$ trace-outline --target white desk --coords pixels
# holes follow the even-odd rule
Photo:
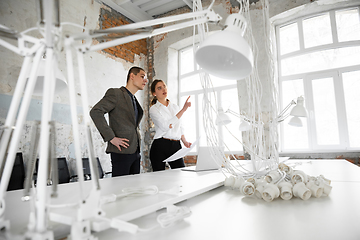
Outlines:
[[[98,233],[93,234],[101,239],[153,240],[202,239],[232,239],[261,240],[268,239],[317,240],[321,239],[332,240],[360,240],[360,168],[344,160],[295,160],[290,162],[303,162],[295,168],[302,170],[307,174],[317,176],[321,174],[332,181],[332,191],[329,197],[311,198],[306,201],[295,198],[288,201],[277,199],[269,203],[258,199],[245,197],[238,192],[225,187],[218,187],[213,190],[205,192],[199,195],[187,192],[189,187],[199,185],[203,181],[223,179],[223,175],[219,173],[198,173],[175,170],[102,180],[102,191],[106,194],[116,188],[120,189],[124,187],[139,186],[132,184],[153,185],[158,185],[160,189],[169,187],[174,183],[181,183],[185,188],[182,193],[173,200],[166,199],[164,196],[150,197],[151,201],[161,200],[169,203],[173,202],[180,206],[189,206],[192,212],[191,216],[173,226],[166,228],[159,227],[147,232],[140,232],[134,235],[111,229]],[[131,222],[137,224],[140,228],[149,229],[157,225],[156,216],[165,211],[161,210],[138,218],[131,217]],[[138,200],[134,198],[121,200],[112,207],[118,209],[116,213],[126,216],[140,205],[130,203]],[[143,208],[152,210],[162,208],[155,202],[150,202],[139,199],[140,204],[144,204]],[[197,195],[184,202],[187,194]],[[59,187],[69,189],[72,184]],[[112,211],[108,209],[104,209],[107,213]],[[8,204],[9,208],[15,207]]]
[[[102,196],[110,194],[120,194],[123,188],[140,187],[145,187],[155,185],[162,191],[168,190],[176,186],[180,187],[181,191],[178,195],[162,194],[138,197],[130,197],[122,198],[114,202],[103,205],[102,209],[105,213],[106,217],[111,218],[116,217],[122,220],[127,221],[132,220],[166,207],[175,204],[203,193],[223,185],[224,177],[220,170],[196,173],[192,172],[177,170],[169,170],[165,171],[112,178],[101,179],[100,182]],[[29,220],[30,208],[30,203],[21,201],[23,190],[7,192],[5,202],[6,206],[5,211],[5,219],[10,220],[10,224],[11,232],[18,234],[25,232],[27,224]],[[58,184],[58,198],[51,199],[51,205],[77,203],[80,198],[79,187],[78,183]],[[76,217],[76,212],[73,207],[65,208],[50,209],[50,220],[58,219],[60,215],[63,222],[73,222]],[[70,231],[69,226],[57,223],[52,223],[51,226],[54,232],[55,238],[62,238],[68,235]],[[84,185],[84,192],[89,193],[92,186],[91,181],[86,181]],[[49,188],[48,194],[50,195],[50,185]]]

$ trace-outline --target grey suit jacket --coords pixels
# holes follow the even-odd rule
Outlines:
[[[108,142],[106,153],[114,152],[112,153],[130,154],[135,153],[140,142],[140,137],[139,124],[143,114],[143,110],[137,100],[136,101],[138,112],[138,121],[135,123],[135,114],[131,98],[124,86],[120,88],[112,88],[108,89],[105,95],[90,111],[90,115],[97,128],[106,143]],[[121,151],[115,146],[109,142],[113,137],[125,138],[129,140],[129,147],[125,148],[121,147]],[[104,116],[107,112],[109,115],[109,125]]]

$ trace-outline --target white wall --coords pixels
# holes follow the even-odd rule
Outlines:
[[[88,114],[89,108],[102,98],[108,88],[113,87],[117,88],[126,84],[126,78],[128,69],[134,65],[142,67],[146,69],[144,56],[136,56],[134,64],[110,56],[103,53],[95,52],[85,54],[84,58],[86,73],[88,100],[89,105],[84,114]],[[69,108],[69,98],[68,91],[65,90],[54,97],[54,107],[56,126],[56,149],[57,157],[66,157],[69,161],[72,168],[74,170],[74,160],[75,156],[73,142],[73,136]],[[22,63],[23,58],[1,46],[0,47],[0,123],[2,126],[5,121],[9,105],[15,88]],[[36,27],[37,17],[35,5],[35,0],[0,0],[0,24],[4,25],[20,32],[32,27]],[[62,23],[69,22],[84,26],[89,29],[97,29],[101,5],[95,1],[91,0],[60,0],[60,15]],[[27,160],[31,143],[28,139],[32,129],[31,126],[34,120],[40,120],[42,100],[41,97],[33,97],[31,104],[31,109],[23,133],[24,138],[19,145],[19,151],[23,152],[25,161]],[[111,171],[110,157],[104,151],[106,146],[99,134],[97,130],[93,127],[93,136],[96,155],[100,160],[105,171]],[[78,112],[79,123],[84,124],[83,117],[82,106],[79,82],[76,75],[76,85]],[[66,77],[66,73],[65,53],[61,52],[59,58],[59,67]],[[80,27],[66,26],[62,29],[64,33],[79,33],[83,31]],[[88,157],[85,144],[83,127],[81,127],[82,145],[82,157]],[[144,101],[142,92],[138,92],[136,95],[140,102]],[[75,55],[73,55],[75,63],[74,67],[76,74],[78,69]],[[38,33],[35,37],[41,37]],[[76,174],[73,170],[71,174]]]

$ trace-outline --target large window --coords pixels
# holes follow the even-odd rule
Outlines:
[[[285,106],[292,100],[301,95],[305,96],[305,104],[308,111],[308,118],[303,120],[303,127],[295,128],[286,124],[288,120],[281,124],[281,151],[288,151],[347,151],[360,150],[360,19],[359,7],[336,10],[305,17],[276,27],[281,104]]]
[[[200,79],[199,72],[199,68],[194,59],[193,46],[182,49],[179,52],[179,88],[180,106],[184,103],[187,97],[192,96],[190,98],[192,105],[182,117],[182,122],[185,127],[186,138],[190,141],[200,138],[199,146],[206,146],[207,144],[206,135],[203,126],[203,109],[202,105],[203,99],[203,90]],[[213,87],[212,96],[217,100],[211,103],[214,108],[222,108],[226,111],[228,109],[237,112],[239,111],[238,96],[237,85],[236,81],[226,80],[211,76]],[[241,141],[241,133],[239,130],[240,119],[230,115],[232,122],[224,127],[217,126],[218,137],[221,145],[226,145],[225,152],[229,150],[233,153],[242,152],[242,146],[234,137],[234,136]],[[231,129],[231,134],[226,128]],[[197,147],[193,152],[193,153],[197,152]]]

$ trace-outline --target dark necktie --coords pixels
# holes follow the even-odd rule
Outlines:
[[[137,122],[138,118],[138,110],[135,98],[134,94],[132,97],[132,101],[135,113],[135,122]]]

